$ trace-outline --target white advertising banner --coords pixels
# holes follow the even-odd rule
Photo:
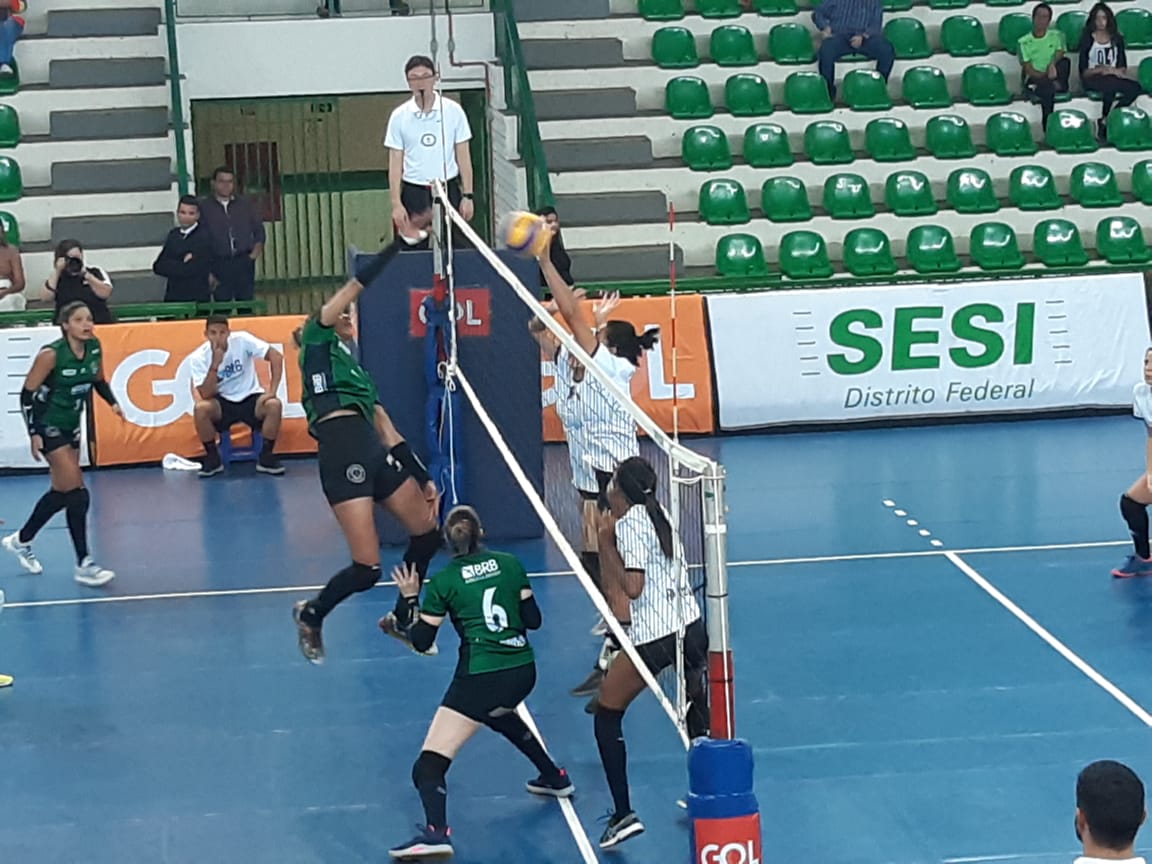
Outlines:
[[[0,328],[0,367],[3,371],[3,388],[0,394],[0,469],[41,467],[46,470],[46,462],[36,462],[31,455],[28,435],[20,407],[19,396],[26,376],[39,349],[61,336],[61,328],[54,326]],[[82,427],[81,465],[89,465],[86,423]]]
[[[784,290],[757,294],[708,296],[708,307],[721,428],[730,430],[796,423],[845,422],[919,417],[1122,406],[1131,403],[1133,385],[1142,380],[1143,355],[1150,342],[1143,279],[1138,273],[1095,276],[817,290]]]

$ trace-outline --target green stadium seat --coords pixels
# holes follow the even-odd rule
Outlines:
[[[931,56],[933,52],[928,42],[927,35],[922,23],[916,18],[908,16],[890,19],[884,27],[884,35],[893,46],[896,59],[901,60],[923,59]]]
[[[784,167],[793,164],[794,158],[786,131],[779,124],[765,123],[758,123],[747,128],[744,135],[743,155],[746,163],[754,168],[765,168]]]
[[[8,105],[0,104],[0,148],[8,148],[15,147],[21,141],[21,129],[18,115],[15,109]]]
[[[891,110],[892,101],[888,93],[888,85],[886,79],[875,70],[854,69],[848,72],[844,79],[843,88],[845,101],[852,110],[864,111]]]
[[[1144,160],[1134,166],[1132,172],[1132,192],[1136,199],[1147,205],[1152,205],[1152,160]]]
[[[1124,9],[1115,15],[1118,28],[1125,41],[1127,49],[1145,49],[1152,48],[1152,12],[1145,8],[1136,7]]]
[[[1070,154],[1095,152],[1099,145],[1095,134],[1094,125],[1083,112],[1073,109],[1059,109],[1052,114],[1046,128],[1046,143],[1058,152]]]
[[[727,67],[757,65],[759,61],[752,34],[748,28],[740,25],[723,25],[714,29],[710,38],[710,57],[717,65]]]
[[[898,216],[915,216],[932,215],[939,212],[932,189],[927,177],[919,171],[905,170],[896,172],[888,177],[885,186],[885,203],[888,209]]]
[[[976,265],[987,271],[1016,270],[1024,266],[1025,262],[1020,250],[1015,232],[1010,225],[998,222],[989,222],[976,225],[972,230],[970,236],[970,256]]]
[[[5,211],[0,211],[0,230],[3,230],[7,241],[11,246],[21,246],[21,238],[19,225],[15,215]]]
[[[713,116],[714,110],[707,84],[703,79],[693,76],[677,76],[667,82],[665,90],[665,107],[668,114],[675,119],[701,119]]]
[[[715,179],[704,182],[699,193],[699,213],[708,225],[731,225],[744,224],[750,221],[751,217],[744,189],[739,182],[729,179]]]
[[[639,11],[642,18],[648,21],[669,21],[682,19],[685,15],[682,0],[639,0]]]
[[[826,278],[834,274],[830,263],[826,244],[822,236],[814,231],[800,230],[787,233],[781,240],[780,253],[780,268],[782,273],[792,279]]]
[[[888,237],[880,230],[873,228],[858,228],[847,233],[844,242],[844,263],[847,270],[853,275],[863,277],[889,275],[896,273],[898,269],[893,257]]]
[[[13,75],[0,76],[0,96],[7,96],[12,95],[18,92],[20,88],[20,76],[18,62],[14,59],[10,64],[13,70]]]
[[[811,32],[807,27],[799,24],[788,23],[773,26],[769,32],[768,39],[769,52],[773,61],[783,65],[795,65],[811,63],[816,59]]]
[[[744,11],[740,0],[696,0],[696,10],[703,18],[733,18],[740,17]]]
[[[853,161],[854,157],[847,129],[841,122],[829,120],[814,121],[806,128],[804,136],[804,151],[814,164],[845,164]]]
[[[1024,0],[985,0],[985,5],[992,7],[1006,7],[1023,5]]]
[[[1121,108],[1114,108],[1109,114],[1107,122],[1107,140],[1118,149],[1124,151],[1132,151],[1152,149],[1152,124],[1147,113],[1133,106]]]
[[[914,0],[884,0],[883,5],[884,12],[902,12],[911,10],[914,4]]]
[[[697,67],[700,63],[697,52],[695,38],[691,31],[682,27],[664,27],[657,30],[652,38],[651,57],[658,67],[670,69]]]
[[[910,264],[918,273],[925,274],[952,273],[961,269],[962,265],[955,251],[954,239],[946,227],[938,225],[921,225],[910,230],[907,240],[907,257]]]
[[[776,176],[768,179],[763,183],[761,194],[762,209],[766,217],[773,222],[794,222],[807,221],[813,217],[806,189],[802,181],[794,177],[786,176]]]
[[[1140,224],[1133,218],[1125,216],[1105,218],[1098,224],[1096,238],[1096,252],[1111,264],[1126,264],[1147,262],[1152,256],[1145,241]]]
[[[1066,43],[1071,51],[1075,51],[1080,42],[1081,37],[1087,18],[1087,11],[1069,10],[1060,14],[1056,21],[1056,27],[1064,33]]]
[[[1035,227],[1033,237],[1033,253],[1038,261],[1050,267],[1085,266],[1088,262],[1088,256],[1084,249],[1078,229],[1072,222],[1064,219],[1049,219],[1039,222]]]
[[[941,9],[955,9],[964,8],[969,5],[969,0],[929,0],[928,4],[929,8],[938,10]]]
[[[725,103],[732,116],[765,116],[774,112],[767,82],[759,75],[748,73],[738,73],[728,78],[725,85]]]
[[[857,174],[843,173],[830,175],[824,183],[823,196],[823,205],[826,212],[832,219],[860,219],[869,218],[875,215],[875,209],[872,202],[868,182]]]
[[[1123,202],[1113,170],[1108,164],[1094,162],[1077,164],[1072,170],[1070,184],[1071,198],[1082,206],[1089,208],[1114,207],[1120,206]]]
[[[925,109],[946,108],[952,106],[952,100],[949,94],[946,77],[939,68],[928,66],[912,67],[905,72],[902,79],[902,91],[904,100],[917,109]]]
[[[1032,134],[1032,127],[1024,116],[1015,112],[1000,112],[989,117],[986,124],[987,145],[990,150],[1000,156],[1032,155],[1036,153],[1038,148]]]
[[[916,158],[916,152],[911,142],[909,130],[904,122],[894,117],[880,117],[869,122],[865,131],[865,148],[872,159],[881,162],[891,162],[910,161]]]
[[[716,270],[719,275],[735,277],[766,276],[769,272],[760,240],[754,235],[739,233],[722,236],[716,246]]]
[[[733,162],[727,137],[721,129],[711,126],[695,126],[685,131],[682,140],[682,159],[690,169],[700,171],[725,170],[732,167]]]
[[[1138,70],[1138,77],[1141,85],[1146,93],[1152,93],[1152,57],[1146,57],[1140,63]]]
[[[998,27],[998,38],[1002,48],[1010,53],[1017,54],[1020,38],[1032,32],[1032,23],[1030,14],[1022,13],[1010,13],[1001,17]]]
[[[1055,180],[1050,170],[1045,167],[1036,165],[1018,166],[1011,172],[1009,186],[1009,198],[1013,206],[1026,211],[1039,211],[1059,209],[1065,205],[1056,190]]]
[[[763,16],[792,16],[798,13],[796,0],[754,0],[754,8],[757,13]]]
[[[996,65],[980,63],[967,66],[962,75],[962,86],[965,99],[976,106],[996,106],[1008,104],[1012,101],[1012,95],[1008,89],[1002,69]]]
[[[825,113],[834,110],[825,80],[816,72],[794,72],[787,77],[785,84],[785,103],[793,112],[803,114]]]
[[[989,51],[981,21],[975,17],[967,15],[956,15],[944,20],[941,27],[941,44],[944,50],[953,57],[970,57],[987,55]]]
[[[967,167],[955,170],[948,176],[946,198],[951,207],[960,213],[973,214],[991,213],[1000,210],[1000,205],[996,196],[992,180],[985,170],[977,168]]]
[[[926,128],[926,147],[935,158],[944,159],[970,158],[976,155],[976,150],[973,144],[970,127],[964,118],[956,115],[938,115],[929,119]]]
[[[21,170],[15,159],[7,156],[0,156],[0,202],[10,202],[20,200],[23,196],[23,190]]]

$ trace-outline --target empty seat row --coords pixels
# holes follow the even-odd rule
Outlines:
[[[986,271],[1012,271],[1026,266],[1014,229],[1005,223],[989,222],[974,226],[969,236],[969,255],[974,265]],[[824,279],[835,274],[825,240],[818,232],[801,230],[785,234],[780,241],[779,264],[781,272],[790,279]],[[913,270],[923,274],[954,273],[962,268],[951,233],[941,225],[920,225],[908,232],[906,257]],[[1048,219],[1037,224],[1033,233],[1033,254],[1038,262],[1050,267],[1082,267],[1090,261],[1077,227],[1065,219]],[[853,275],[863,277],[893,275],[899,268],[892,253],[890,240],[881,230],[867,227],[852,230],[844,237],[844,268]],[[1122,265],[1147,262],[1152,256],[1138,222],[1130,217],[1107,217],[1099,222],[1096,231],[1096,254],[1107,263]],[[760,239],[748,233],[722,236],[716,247],[716,270],[723,276],[766,276],[769,270]]]
[[[639,0],[639,10],[642,17],[650,21],[671,21],[683,19],[686,15],[685,0]],[[696,13],[706,18],[735,18],[747,12],[741,0],[693,0]],[[763,16],[791,16],[808,9],[799,7],[796,0],[753,0],[751,9]],[[932,9],[958,9],[968,7],[973,0],[927,0],[926,6]],[[887,12],[907,11],[913,8],[914,0],[884,0],[883,8]],[[1023,5],[1030,0],[984,0],[984,5],[995,7],[1007,7]],[[1118,5],[1139,0],[1115,0]],[[1071,3],[1077,0],[1053,0],[1057,3]],[[819,6],[818,0],[805,6]]]

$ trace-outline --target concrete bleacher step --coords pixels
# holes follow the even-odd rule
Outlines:
[[[591,90],[571,90],[539,92],[534,97],[537,117],[540,122],[559,120],[633,117],[637,112],[636,92],[627,87]]]
[[[159,6],[154,8],[68,9],[48,10],[46,32],[50,38],[65,38],[152,35],[156,34],[161,24],[161,12]]]
[[[170,188],[173,181],[171,157],[160,157],[147,159],[98,160],[53,163],[51,188],[53,194],[85,194],[97,192],[116,192],[162,190]]]
[[[166,285],[166,280],[147,270],[110,273],[113,283],[112,305],[122,304],[158,302],[163,301]]]
[[[52,240],[56,242],[68,238],[80,238],[87,249],[116,248],[127,246],[161,246],[175,222],[171,212],[144,212],[127,214],[65,217],[53,219],[51,225]]]
[[[560,3],[555,0],[516,0],[516,18],[518,22],[565,20],[587,20],[607,17],[611,12],[611,0],[582,0],[578,3]]]
[[[576,227],[584,225],[627,224],[657,223],[668,218],[668,205],[664,192],[648,190],[631,192],[557,195],[555,205],[565,225]]]
[[[574,266],[581,282],[641,280],[667,278],[669,274],[668,244],[655,244],[613,248],[583,248],[573,251]],[[683,275],[684,257],[678,245],[673,252],[677,275]]]
[[[570,69],[615,68],[625,64],[622,41],[613,38],[597,39],[524,39],[522,43],[524,62],[527,69]]]
[[[543,145],[548,167],[551,172],[650,167],[653,159],[651,139],[644,136],[627,136],[615,138],[545,141]]]
[[[103,109],[72,111],[53,111],[49,116],[51,137],[58,140],[103,140],[113,134],[118,138],[161,136],[167,134],[169,125],[169,110],[163,107],[145,107],[143,108]]]
[[[53,88],[137,87],[157,85],[166,83],[166,60],[162,57],[52,60],[49,65],[49,86]]]

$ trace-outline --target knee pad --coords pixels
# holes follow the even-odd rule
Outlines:
[[[379,580],[381,573],[381,569],[379,565],[366,565],[354,561],[348,569],[355,583],[355,591],[360,592],[372,589]]]
[[[86,511],[90,503],[90,495],[86,487],[80,487],[63,494],[65,507],[70,510]]]
[[[426,576],[429,563],[439,550],[442,544],[442,536],[439,529],[434,529],[424,534],[410,536],[408,545],[404,557],[405,564],[415,564],[420,573],[422,582]]]
[[[1138,502],[1131,498],[1125,493],[1120,497],[1120,509],[1123,516],[1127,518],[1128,516],[1146,512],[1146,507]]]
[[[414,785],[418,790],[436,788],[444,786],[446,774],[451,764],[451,760],[440,754],[425,750],[419,754],[413,765],[412,778]]]

